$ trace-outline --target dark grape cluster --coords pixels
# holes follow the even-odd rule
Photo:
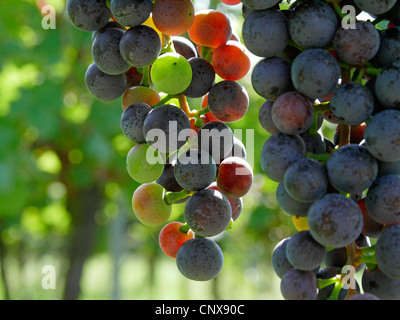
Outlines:
[[[259,122],[270,135],[261,151],[261,167],[266,176],[277,183],[276,198],[281,209],[291,215],[298,233],[281,240],[276,246],[272,255],[273,268],[281,280],[281,292],[284,299],[305,300],[347,299],[355,300],[400,299],[400,52],[399,1],[378,0],[330,1],[318,0],[278,1],[243,1],[243,41],[250,52],[261,58],[252,71],[251,80],[255,92],[266,100],[259,109]],[[324,136],[325,121],[336,127],[334,139]],[[355,282],[354,272],[363,272],[361,285]],[[358,17],[341,8],[351,5]]]
[[[230,229],[241,213],[243,206],[242,198],[250,190],[253,180],[253,171],[246,159],[246,150],[242,142],[236,138],[228,124],[239,120],[248,112],[249,98],[245,88],[238,82],[250,71],[250,59],[246,48],[232,30],[229,18],[222,12],[215,10],[196,11],[191,0],[67,0],[67,11],[73,25],[81,31],[92,31],[92,52],[93,62],[87,70],[85,77],[87,89],[96,99],[106,102],[122,98],[122,114],[120,122],[122,132],[134,145],[126,157],[127,172],[134,180],[141,184],[135,191],[132,198],[133,212],[139,221],[148,227],[160,227],[159,244],[165,254],[176,259],[177,268],[187,278],[199,281],[211,280],[219,274],[223,265],[223,254],[218,244],[210,238]],[[185,202],[184,217],[185,222],[169,222],[172,204]],[[202,109],[192,111],[186,98],[202,98]],[[238,1],[226,1],[227,5],[236,5]]]

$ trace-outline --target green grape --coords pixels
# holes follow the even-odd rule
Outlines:
[[[151,70],[151,79],[157,91],[172,95],[181,93],[188,88],[191,82],[192,78],[192,71],[191,67],[189,63],[184,57],[179,54],[175,53],[166,53],[159,57],[153,64]]]
[[[129,152],[127,156],[126,163],[128,172],[131,177],[136,181],[140,183],[147,183],[152,182],[156,180],[162,175],[164,167],[163,161],[161,155],[158,154],[158,152],[152,149],[148,150],[150,146],[147,144],[138,144],[133,147]]]
[[[171,214],[172,206],[167,204],[164,198],[166,191],[161,185],[154,183],[147,183],[143,184],[136,189],[132,197],[132,208],[135,215],[140,222],[147,226],[160,226],[167,222]]]

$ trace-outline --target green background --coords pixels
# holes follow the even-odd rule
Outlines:
[[[252,189],[244,198],[244,209],[233,228],[216,238],[224,253],[224,266],[220,275],[213,281],[202,283],[185,279],[176,268],[175,260],[163,254],[157,243],[159,228],[145,227],[136,220],[131,209],[131,196],[137,185],[126,172],[125,156],[133,145],[120,131],[121,99],[111,103],[102,103],[93,99],[85,88],[84,79],[86,68],[92,63],[91,50],[91,33],[84,33],[74,28],[65,14],[65,0],[2,0],[0,4],[0,204],[0,299],[282,299],[279,288],[279,280],[271,266],[271,254],[274,247],[280,240],[294,233],[291,217],[279,209],[274,194],[277,185],[262,174],[259,162],[260,150],[269,136],[258,123],[258,110],[264,100],[256,95],[250,84],[250,73],[240,81],[247,89],[252,103],[244,119],[232,124],[231,128],[254,129],[254,183]],[[195,9],[216,8],[229,15],[234,30],[240,35],[243,21],[240,5],[230,7],[218,1],[195,1]],[[55,30],[43,30],[40,6],[47,3],[55,7],[57,13]],[[56,289],[42,289],[43,269],[47,265],[54,266],[56,273]],[[171,219],[182,221],[184,205],[175,205]],[[199,108],[199,98],[188,101],[193,109]],[[253,67],[259,57],[252,60]]]

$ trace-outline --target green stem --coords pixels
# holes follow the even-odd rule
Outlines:
[[[194,123],[197,128],[201,128],[204,124],[204,120],[200,118],[196,118],[195,123]]]
[[[151,82],[150,79],[150,66],[145,66],[147,67],[142,68],[142,71],[141,69],[143,75],[142,79],[140,83],[140,86],[150,87]]]
[[[168,95],[166,96],[158,102],[150,106],[153,108],[163,105],[172,99],[175,98],[175,95]]]
[[[362,248],[362,254],[365,255],[369,254],[373,253],[371,254],[375,253],[375,249],[376,245],[372,245],[371,247]]]
[[[194,110],[195,116],[196,118],[200,118],[200,116],[210,112],[210,110],[208,104],[205,108],[195,111]]]
[[[202,46],[201,49],[201,58],[202,58],[208,61],[208,62],[212,63],[212,56],[211,54],[212,48]]]
[[[337,281],[335,285],[334,289],[330,296],[327,300],[338,300],[338,298],[341,288],[342,290],[342,285],[341,281]]]
[[[186,234],[188,234],[188,233],[190,230],[190,228],[188,224],[186,223],[185,223],[180,227],[180,231]]]
[[[364,69],[360,69],[357,71],[359,71],[357,76],[355,80],[353,81],[356,82],[361,84],[362,82],[365,70]]]
[[[292,40],[289,40],[288,45],[297,49],[300,51],[305,51],[305,48],[302,47],[297,44]]]
[[[335,284],[339,281],[337,277],[332,277],[334,278],[326,279],[322,279],[318,278],[317,281],[317,288],[320,289],[321,289],[330,285]]]
[[[376,68],[368,67],[364,69],[364,72],[370,75],[378,76],[382,71],[384,69],[380,68],[382,69]]]
[[[309,152],[307,152],[306,155],[307,158],[310,158],[319,161],[319,162],[326,163],[331,155],[331,154],[326,153],[324,154],[316,154]]]
[[[180,200],[184,199],[189,196],[191,192],[186,190],[183,190],[179,192],[169,192],[165,193],[164,199],[167,204],[170,205],[171,205]]]

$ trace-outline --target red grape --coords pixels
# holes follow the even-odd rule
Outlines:
[[[217,185],[221,193],[230,198],[239,198],[245,195],[250,189],[252,185],[253,181],[253,172],[251,167],[247,161],[239,157],[229,157],[222,161],[219,167],[217,179]]]
[[[161,249],[164,253],[170,257],[175,258],[179,248],[186,241],[190,239],[194,238],[194,233],[190,230],[186,233],[181,230],[183,223],[179,222],[171,222],[163,227],[159,234],[159,244]]]

